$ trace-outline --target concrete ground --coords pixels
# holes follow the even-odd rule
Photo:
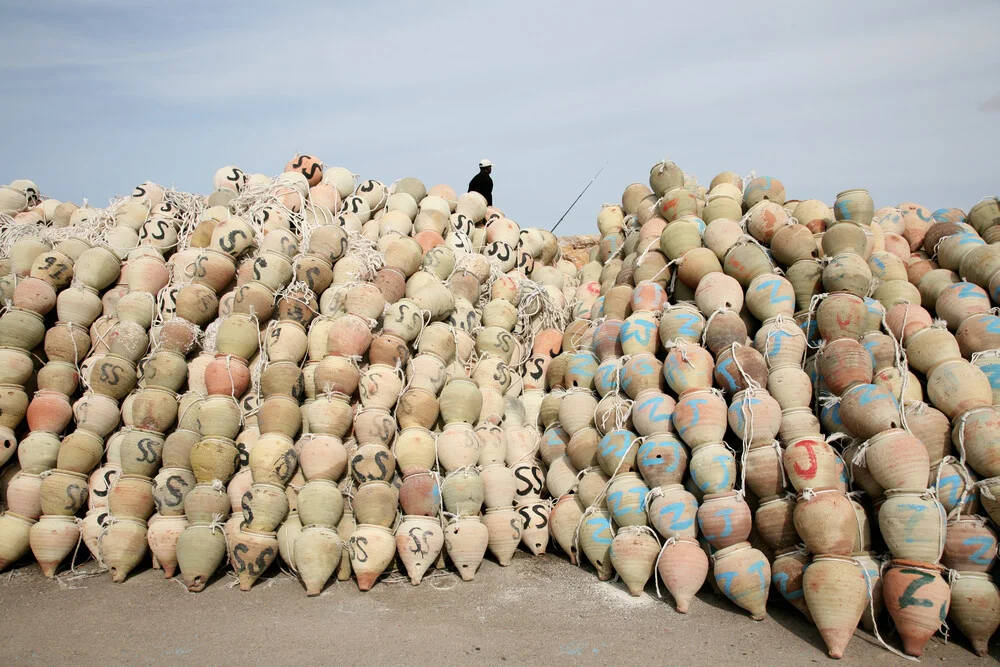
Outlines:
[[[657,600],[652,581],[641,598],[630,597],[622,584],[601,582],[589,571],[573,567],[563,557],[548,555],[534,558],[520,551],[509,568],[485,561],[474,582],[465,583],[446,571],[434,572],[418,587],[393,574],[364,594],[352,582],[335,582],[318,598],[307,598],[300,582],[273,569],[249,592],[239,592],[234,577],[219,575],[203,593],[194,594],[146,566],[122,584],[113,584],[109,575],[85,576],[98,570],[93,561],[48,581],[34,564],[0,575],[0,665],[45,664],[132,664],[193,663],[211,665],[254,663],[273,665],[336,664],[424,665],[445,664],[527,664],[740,665],[797,666],[828,661],[819,633],[773,592],[769,618],[759,624],[705,587],[687,615],[677,614],[668,601]],[[992,658],[977,659],[958,636],[947,644],[938,636],[925,648],[923,663],[988,664],[1000,657],[995,645]],[[902,665],[907,663],[878,646],[873,636],[858,630],[841,663],[852,665]],[[898,647],[898,637],[886,636]]]

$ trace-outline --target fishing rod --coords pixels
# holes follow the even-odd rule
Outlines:
[[[594,176],[590,182],[586,185],[570,206],[564,213],[550,231],[553,233],[558,226],[565,218],[583,195],[596,180],[606,167],[609,162],[607,160]]]

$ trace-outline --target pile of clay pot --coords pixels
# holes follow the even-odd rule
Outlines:
[[[557,549],[605,581],[617,574],[634,596],[662,583],[681,613],[705,584],[761,621],[769,598],[785,599],[815,625],[833,657],[843,656],[859,623],[884,644],[891,623],[908,655],[918,655],[947,620],[982,655],[1000,622],[1000,594],[989,573],[997,559],[1000,482],[1000,233],[1000,203],[991,197],[964,211],[907,204],[876,210],[866,190],[843,191],[833,203],[788,200],[779,180],[720,173],[706,189],[668,160],[598,213],[599,242],[581,268],[561,259],[556,238],[547,232],[522,228],[478,197],[406,178],[387,186],[298,155],[276,179],[220,168],[207,199],[146,184],[101,210],[39,199],[35,185],[19,180],[4,191],[0,249],[10,270],[0,286],[7,308],[0,320],[1,455],[12,461],[0,473],[0,568],[32,554],[49,576],[72,562],[81,540],[119,582],[152,553],[154,565],[199,591],[229,568],[246,590],[280,558],[315,596],[336,577],[368,591],[385,572],[402,571],[416,584],[432,568],[452,567],[467,580],[486,556],[506,566],[521,545],[535,555]]]
[[[452,566],[469,581],[488,551],[505,566],[522,541],[534,553],[544,552],[549,533],[544,468],[536,458],[541,434],[519,398],[526,387],[541,397],[545,380],[540,361],[558,353],[577,267],[560,259],[557,239],[549,232],[521,228],[477,194],[462,194],[409,177],[387,186],[300,154],[274,179],[226,166],[215,174],[215,192],[204,198],[146,183],[103,210],[38,199],[33,183],[16,211],[7,207],[0,249],[6,257],[0,290],[8,306],[0,320],[3,458],[0,569],[32,554],[48,577],[64,566],[73,567],[82,543],[119,583],[151,554],[154,566],[199,592],[224,570],[232,569],[245,591],[280,557],[315,596],[335,577],[369,590],[383,573],[404,570],[415,585],[431,567]]]
[[[1000,621],[1000,595],[988,572],[996,563],[1000,488],[1000,319],[992,309],[1000,296],[1000,244],[998,201],[982,200],[966,214],[954,208],[932,212],[913,203],[876,211],[866,190],[843,191],[832,207],[816,200],[788,201],[779,180],[719,173],[706,191],[668,160],[650,170],[649,183],[626,187],[620,205],[605,205],[597,216],[601,239],[579,274],[580,285],[561,351],[548,365],[539,418],[544,430],[540,452],[551,480],[556,470],[577,474],[573,489],[552,488],[551,532],[572,560],[588,561],[603,580],[615,573],[639,596],[651,578],[663,583],[682,613],[705,582],[760,621],[772,587],[816,626],[832,657],[842,657],[859,622],[883,642],[885,607],[907,654],[917,656],[947,618],[981,656]]]

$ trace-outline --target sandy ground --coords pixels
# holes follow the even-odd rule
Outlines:
[[[657,599],[652,581],[642,597],[632,598],[620,583],[600,583],[591,572],[574,567],[560,556],[519,553],[508,569],[485,561],[474,582],[463,582],[449,572],[435,572],[418,587],[391,575],[364,594],[352,582],[335,582],[318,598],[307,598],[300,582],[274,569],[248,593],[238,591],[234,577],[219,575],[203,593],[189,594],[180,582],[164,580],[160,571],[145,569],[114,585],[108,575],[78,576],[98,569],[92,562],[47,581],[34,564],[0,575],[0,664],[147,664],[162,663],[235,664],[385,664],[413,666],[439,664],[601,664],[680,665],[684,664],[803,665],[828,661],[819,633],[783,601],[771,601],[769,618],[759,624],[705,587],[687,615],[676,614],[669,602]],[[995,645],[992,658],[976,659],[959,637],[947,644],[938,636],[927,645],[923,663],[990,664],[1000,656]],[[907,665],[878,646],[873,636],[858,630],[841,665]]]

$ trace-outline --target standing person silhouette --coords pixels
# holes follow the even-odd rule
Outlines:
[[[492,200],[493,182],[490,176],[492,169],[492,164],[488,159],[484,159],[479,162],[480,172],[469,182],[468,192],[477,192],[483,196],[490,207],[492,204]]]

